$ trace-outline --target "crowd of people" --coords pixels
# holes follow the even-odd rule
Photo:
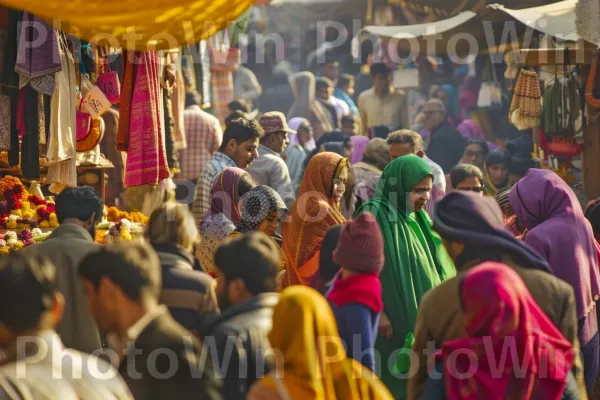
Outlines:
[[[99,196],[90,187],[66,188],[55,198],[59,225],[46,241],[0,259],[0,399],[334,399],[586,399],[600,395],[593,390],[600,363],[597,301],[600,297],[599,245],[600,205],[593,201],[584,212],[572,189],[553,172],[534,168],[526,138],[506,144],[493,143],[467,107],[461,112],[457,90],[447,84],[436,88],[413,119],[409,119],[405,93],[392,87],[390,68],[381,62],[370,65],[371,87],[355,94],[355,77],[340,72],[334,61],[321,66],[320,73],[273,71],[279,85],[262,91],[248,69],[236,89],[245,96],[230,105],[231,115],[222,122],[201,109],[198,92],[187,93],[185,119],[189,140],[181,158],[182,174],[179,184],[194,194],[190,204],[169,200],[151,213],[144,240],[101,245],[94,243],[95,230],[104,208]],[[278,99],[288,81],[292,104],[278,104]],[[247,100],[273,107],[254,116]]]

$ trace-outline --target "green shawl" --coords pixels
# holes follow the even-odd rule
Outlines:
[[[431,229],[431,222],[425,210],[408,214],[407,209],[407,198],[412,188],[429,175],[432,175],[430,168],[420,157],[410,155],[396,158],[386,167],[377,185],[375,198],[364,204],[356,211],[355,216],[364,211],[369,211],[375,215],[383,235],[385,250],[385,264],[380,276],[383,294],[384,311],[391,321],[393,329],[392,339],[377,337],[375,347],[381,359],[377,365],[382,369],[377,373],[395,397],[402,398],[406,396],[406,380],[393,375],[392,369],[397,359],[398,350],[402,348],[408,335],[414,331],[420,301],[425,293],[456,274],[454,265],[442,244],[442,239]]]

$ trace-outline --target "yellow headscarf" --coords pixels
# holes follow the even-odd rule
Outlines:
[[[261,379],[260,383],[276,390],[274,374],[279,376],[292,399],[330,400],[363,399],[393,400],[393,398],[387,389],[372,372],[356,361],[348,357],[340,338],[334,316],[327,302],[321,294],[311,288],[303,286],[293,286],[284,290],[273,314],[273,328],[269,335],[269,339],[273,348],[283,356],[283,370],[279,359],[277,371]]]

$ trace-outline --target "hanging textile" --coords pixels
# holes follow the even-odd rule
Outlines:
[[[187,147],[185,132],[184,114],[185,108],[185,100],[186,94],[184,81],[181,66],[181,56],[180,54],[175,63],[176,69],[176,78],[174,87],[171,96],[171,100],[174,122],[174,129],[175,151],[186,149]]]
[[[159,63],[155,52],[140,52],[134,82],[135,89],[131,102],[131,114],[129,124],[129,139],[128,152],[124,183],[126,187],[137,186],[147,184],[157,185],[161,180],[170,176],[166,159],[164,143],[164,134],[160,112],[162,101],[160,91]]]
[[[119,107],[119,111],[120,115],[116,141],[116,149],[119,151],[127,152],[129,144],[129,136],[131,109],[132,98],[134,90],[134,79],[137,67],[137,63],[136,61],[141,54],[137,52],[124,52],[122,62],[123,62],[121,82],[121,97]]]
[[[23,116],[25,123],[25,133],[22,138],[21,159],[21,169],[23,178],[37,181],[40,177],[39,150],[39,130],[38,107],[38,93],[35,89],[28,85],[23,89],[24,93],[24,103]]]
[[[111,35],[118,41],[118,46],[128,50],[159,50],[179,47],[208,38],[223,29],[253,4],[254,0],[157,0],[146,2],[115,0],[70,0],[67,6],[61,6],[61,2],[44,0],[1,0],[0,2],[8,6],[23,9],[47,21],[61,20],[60,31],[73,32],[79,37],[86,40]]]
[[[29,13],[24,13],[18,42],[17,59],[14,69],[19,75],[19,88],[22,88],[29,84],[33,88],[39,92],[50,95],[54,94],[55,78],[54,74],[61,70],[61,64],[59,60],[57,36],[52,28],[46,23]],[[40,44],[40,38],[44,39]]]
[[[168,166],[174,173],[179,172],[179,166],[177,152],[175,148],[175,123],[171,98],[176,82],[176,69],[175,64],[171,62],[172,59],[170,54],[167,54],[165,59],[166,63],[164,66],[161,82],[161,91],[163,103],[163,107],[165,144],[165,148]]]
[[[1,86],[0,89],[0,151],[6,151],[10,150],[11,119],[10,108],[10,97],[3,94]],[[4,67],[4,58],[7,42],[7,33],[6,29],[0,29],[0,76],[2,76],[2,71]]]
[[[6,43],[3,51],[4,55],[3,66],[0,72],[0,86],[2,86],[2,93],[9,97],[10,142],[9,146],[8,159],[10,165],[15,166],[19,164],[20,159],[19,138],[16,123],[16,119],[19,90],[19,76],[14,69],[17,57],[18,28],[22,19],[23,13],[9,8],[8,13],[8,19],[6,31]]]
[[[49,164],[46,183],[50,185],[49,190],[53,193],[59,193],[66,187],[77,187],[76,156],[76,111],[79,103],[75,89],[76,85],[76,78],[74,58],[68,48],[65,40],[59,34],[59,52],[62,70],[56,74],[56,81],[55,90],[51,100],[50,126],[48,131],[46,160]]]
[[[538,76],[536,72],[532,70],[521,69],[516,83],[513,97],[509,112],[509,121],[520,130],[522,130],[539,126],[542,109],[540,86]]]

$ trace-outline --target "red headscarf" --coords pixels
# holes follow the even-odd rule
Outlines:
[[[539,307],[516,272],[503,264],[487,262],[469,271],[463,281],[460,294],[464,312],[465,326],[468,337],[445,343],[442,348],[443,372],[448,400],[505,399],[533,399],[556,400],[561,398],[573,360],[573,350],[572,346]],[[471,378],[458,379],[470,368],[475,372]],[[464,350],[469,350],[474,353],[470,361]],[[511,357],[514,351],[518,357]]]
[[[239,207],[239,202],[240,198],[238,190],[239,183],[244,175],[249,174],[240,168],[232,167],[228,167],[218,174],[213,183],[211,191],[211,206],[209,215],[216,215],[220,213],[224,214],[236,225],[240,223],[241,219]]]

